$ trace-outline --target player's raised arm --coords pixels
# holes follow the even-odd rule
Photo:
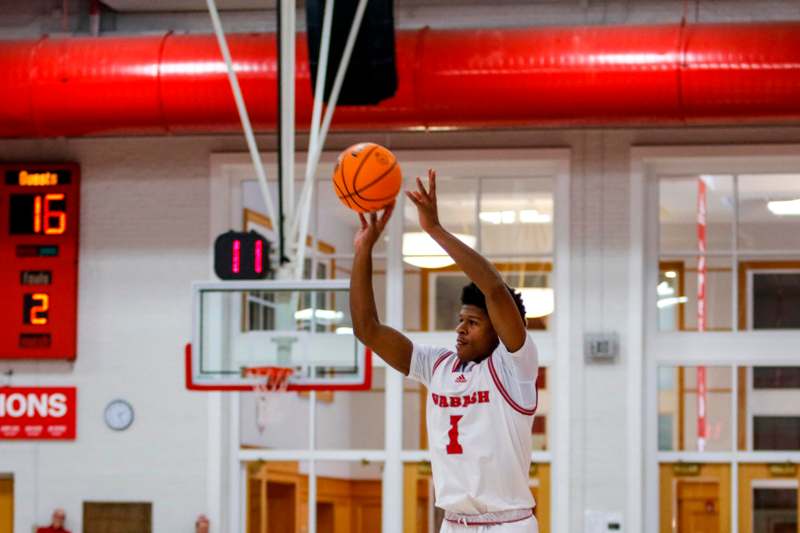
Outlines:
[[[417,206],[420,225],[448,254],[471,280],[475,283],[484,295],[490,320],[500,340],[510,352],[515,352],[521,348],[526,338],[526,328],[515,302],[502,278],[493,265],[477,252],[444,229],[439,222],[436,193],[436,173],[431,169],[428,173],[428,189],[424,186],[421,179],[417,177],[417,191],[406,191],[407,197]]]
[[[372,252],[374,245],[388,222],[394,208],[394,203],[385,209],[379,220],[376,213],[369,213],[369,221],[363,214],[359,214],[361,226],[354,238],[355,256],[351,275],[350,294],[350,304],[354,333],[358,339],[373,350],[388,364],[405,375],[409,374],[413,346],[411,341],[401,333],[390,327],[380,323],[374,299],[374,292],[372,282]]]

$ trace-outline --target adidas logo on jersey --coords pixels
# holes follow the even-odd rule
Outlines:
[[[466,383],[467,380],[466,379],[464,375],[465,374],[460,374],[455,380],[456,383]]]

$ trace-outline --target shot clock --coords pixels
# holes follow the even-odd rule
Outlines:
[[[229,231],[218,236],[214,244],[214,266],[215,272],[220,279],[227,280],[253,280],[266,278],[270,272],[269,256],[270,244],[264,237],[252,230],[248,232],[241,232]]]
[[[74,359],[76,355],[78,249],[80,172],[77,164],[2,164],[0,168],[0,292],[0,359]]]

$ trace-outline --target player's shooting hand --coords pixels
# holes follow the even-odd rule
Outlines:
[[[395,202],[391,202],[384,210],[379,219],[377,212],[368,213],[366,217],[363,213],[359,213],[359,217],[361,225],[354,238],[354,248],[356,253],[365,250],[370,251],[388,223],[395,206]]]
[[[420,178],[416,177],[417,191],[406,191],[407,197],[414,203],[418,210],[419,222],[422,229],[427,232],[440,225],[439,224],[436,191],[436,172],[432,169],[428,169],[428,186],[427,191]]]

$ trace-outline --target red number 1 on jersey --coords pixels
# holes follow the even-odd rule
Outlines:
[[[462,417],[462,415],[450,415],[450,427],[448,434],[450,441],[446,448],[447,454],[463,454],[463,449],[458,440],[459,433],[458,430],[458,424]]]

